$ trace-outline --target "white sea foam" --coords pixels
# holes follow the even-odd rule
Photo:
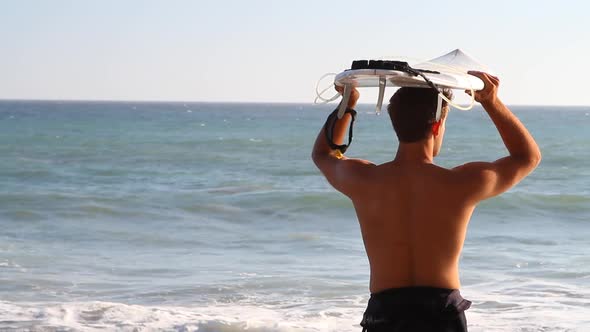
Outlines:
[[[230,332],[244,331],[253,332],[267,332],[334,331],[343,332],[360,330],[359,323],[363,311],[352,307],[313,311],[296,308],[277,308],[258,306],[217,305],[206,307],[155,307],[106,302],[81,302],[57,304],[27,304],[0,302],[0,329],[33,330],[51,330],[60,329],[89,332],[107,330],[130,331],[175,331]],[[523,306],[509,303],[512,299],[505,296],[486,296],[480,293],[479,297],[486,302],[467,311],[468,326],[471,332],[530,331],[587,331],[590,326],[588,312],[572,306],[557,307],[549,301],[532,306]]]
[[[0,329],[23,329],[27,330],[60,329],[71,329],[77,331],[119,330],[124,331],[163,331],[233,332],[238,331],[261,332],[336,331],[354,331],[359,329],[359,313],[348,309],[339,309],[310,312],[292,308],[280,310],[254,306],[217,305],[213,307],[155,307],[106,302],[91,302],[56,304],[21,304],[0,302]]]
[[[470,331],[492,332],[513,331],[590,331],[590,301],[585,299],[586,294],[578,292],[576,296],[562,289],[555,289],[552,294],[550,290],[552,285],[537,286],[538,292],[531,290],[527,292],[526,285],[516,292],[512,286],[508,285],[502,289],[492,286],[486,291],[473,287],[467,287],[462,293],[467,298],[473,300],[473,305],[466,313]],[[543,296],[539,296],[542,288]],[[576,292],[575,288],[570,291]]]
[[[18,264],[15,263],[11,261],[0,261],[0,269],[5,268],[15,269],[19,272],[27,272],[27,270]]]

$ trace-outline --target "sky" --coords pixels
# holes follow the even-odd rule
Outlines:
[[[590,2],[580,0],[548,1],[436,1],[430,0],[384,1],[283,1],[127,0],[65,1],[0,0],[0,99],[117,100],[256,102],[314,102],[316,81],[325,73],[340,72],[350,67],[352,60],[398,56],[427,60],[459,48],[494,70],[501,80],[500,97],[510,105],[590,105],[586,80],[589,76],[590,42]],[[375,89],[362,89],[361,102],[374,103]]]

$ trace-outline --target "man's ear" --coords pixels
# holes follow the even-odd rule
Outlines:
[[[432,126],[432,132],[435,138],[436,137],[437,137],[439,133],[440,125],[441,125],[442,119],[440,120],[435,122]]]

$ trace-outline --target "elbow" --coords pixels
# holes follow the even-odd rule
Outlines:
[[[314,150],[311,155],[311,158],[317,168],[321,170],[322,166],[325,162],[329,156],[329,152],[327,152],[320,150]]]
[[[540,163],[542,159],[542,155],[540,150],[537,146],[537,148],[535,152],[531,158],[531,163],[534,169],[535,168],[540,164]]]
[[[524,158],[523,162],[527,165],[526,166],[529,170],[529,172],[531,172],[538,167],[542,159],[542,156],[540,150],[536,149],[538,150],[536,151],[525,158]]]
[[[540,163],[542,159],[542,155],[540,150],[539,150],[536,156],[535,163],[536,161],[535,167],[537,167]]]
[[[314,149],[311,154],[311,158],[315,165],[318,166],[318,164],[320,157],[320,153]]]
[[[541,153],[538,149],[532,153],[532,151],[525,154],[515,156],[515,155],[512,156],[513,160],[518,164],[520,169],[526,170],[527,174],[533,171],[540,164],[542,157]]]

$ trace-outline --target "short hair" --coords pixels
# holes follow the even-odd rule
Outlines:
[[[438,101],[438,92],[431,88],[401,87],[391,98],[387,109],[391,119],[393,127],[400,142],[410,143],[419,141],[425,139],[432,127],[432,124],[436,122],[436,112]],[[450,100],[454,97],[451,89],[445,88],[440,91]],[[445,117],[448,110],[447,102],[443,100],[441,118]]]

